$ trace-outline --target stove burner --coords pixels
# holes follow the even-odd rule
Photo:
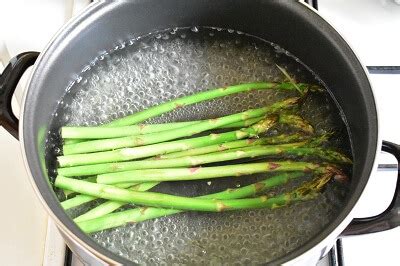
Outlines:
[[[306,3],[310,5],[314,8],[318,10],[318,0],[305,0]]]
[[[400,74],[400,66],[367,66],[367,68],[370,74]]]

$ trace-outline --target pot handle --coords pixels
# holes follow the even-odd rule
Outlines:
[[[395,156],[398,162],[398,176],[396,185],[395,194],[388,208],[382,213],[375,216],[364,218],[354,218],[347,228],[342,232],[341,236],[345,236],[365,234],[379,232],[384,231],[395,228],[400,225],[400,145],[395,144],[387,141],[383,141],[382,146],[382,150],[386,152],[390,153]]]
[[[38,52],[25,52],[18,55],[11,59],[9,63],[0,76],[0,125],[4,127],[11,135],[18,139],[18,120],[13,113],[11,105],[12,96],[20,79],[28,67],[34,64],[39,54]]]

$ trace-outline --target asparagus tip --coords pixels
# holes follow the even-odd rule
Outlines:
[[[328,166],[326,171],[332,175],[333,175],[334,180],[339,182],[342,183],[346,183],[349,179],[348,177],[342,170],[335,166]]]
[[[330,172],[328,171],[324,173],[315,178],[310,181],[306,182],[295,190],[295,193],[303,197],[311,196],[315,196],[315,194],[320,192],[325,186],[332,177],[334,175]]]
[[[313,147],[319,146],[324,143],[328,141],[331,137],[333,134],[333,132],[329,132],[324,134],[323,134],[314,138],[310,139],[308,143],[308,146]]]

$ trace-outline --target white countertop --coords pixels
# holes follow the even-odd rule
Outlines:
[[[45,251],[45,242],[47,237],[55,238],[47,235],[48,225],[48,217],[32,188],[23,163],[18,141],[9,135],[4,129],[0,127],[0,208],[2,212],[2,218],[0,222],[0,251],[1,265],[42,265],[47,263],[43,260]],[[22,0],[4,1],[0,0],[0,73],[3,69],[3,65],[7,64],[9,59],[21,52],[30,51],[41,51],[61,26],[71,17],[88,4],[89,0],[74,0],[70,1],[60,0],[36,0],[26,1]],[[22,89],[29,73],[25,74],[15,96],[19,101],[22,96]],[[56,257],[64,251],[51,250],[47,246],[46,251],[46,257]],[[18,106],[14,100],[14,111],[18,112]],[[48,265],[58,265],[53,263],[47,261]],[[53,241],[54,245],[58,245],[57,241]]]
[[[0,128],[0,141],[1,145],[0,158],[0,182],[1,186],[0,201],[0,208],[2,212],[0,224],[0,256],[2,265],[41,265],[43,257],[44,245],[46,235],[47,223],[47,216],[32,189],[24,167],[21,154],[19,148],[19,143],[2,128]]]
[[[400,45],[400,5],[391,0],[318,0],[320,13],[338,30],[351,45],[364,64],[369,65],[400,65],[400,55],[399,51]]]

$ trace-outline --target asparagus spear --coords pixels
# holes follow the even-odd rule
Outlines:
[[[86,139],[63,139],[63,143],[64,145],[69,144],[73,144],[83,142],[88,140]]]
[[[79,216],[74,219],[75,222],[93,219],[104,215],[112,212],[113,211],[126,204],[126,203],[114,201],[107,201]],[[145,191],[149,190],[155,186],[159,184],[159,182],[148,182],[146,183],[138,184],[131,187],[129,188],[133,191]]]
[[[61,128],[61,134],[62,138],[67,139],[96,139],[111,138],[122,137],[126,136],[147,134],[151,133],[164,131],[191,125],[201,122],[202,121],[191,121],[187,122],[180,122],[160,124],[141,124],[128,126],[116,127],[76,127],[66,126]]]
[[[79,194],[74,197],[61,202],[61,206],[62,206],[64,210],[67,210],[74,207],[90,202],[97,199],[97,197],[90,196],[90,195]],[[137,185],[137,183],[122,183],[120,184],[114,185],[119,188],[128,188]],[[89,182],[91,182],[90,181],[86,179],[83,181]]]
[[[117,172],[122,172],[132,170],[183,167],[193,166],[217,162],[227,161],[245,158],[252,158],[260,156],[280,156],[284,155],[305,156],[311,156],[320,158],[330,162],[341,163],[351,163],[351,160],[344,155],[335,151],[310,147],[301,147],[307,144],[307,142],[297,142],[299,143],[294,143],[278,145],[272,145],[268,146],[258,145],[247,147],[242,147],[225,151],[217,152],[194,156],[186,156],[177,158],[153,160],[145,160],[128,162],[99,164],[62,168],[58,169],[58,174],[66,177],[94,175]]]
[[[264,155],[276,151],[290,154],[292,152],[303,155],[303,154],[320,152],[329,157],[328,159],[335,160],[337,156],[334,151],[332,156],[328,151],[318,149],[318,151],[314,148],[298,148],[296,151],[296,147],[306,144],[305,142],[301,143],[297,143],[286,145],[278,145],[270,147],[257,146],[233,150],[228,154],[211,154],[201,157],[202,156],[181,158],[181,160],[176,160],[176,165],[164,164],[170,167],[183,166],[198,163],[207,163],[217,161],[221,161],[224,159],[229,160],[229,154],[232,159]],[[75,221],[81,221],[95,218],[115,210],[122,206],[124,203],[110,201],[100,205],[87,213],[75,219]],[[144,166],[143,162],[146,162],[149,168],[161,166],[157,162],[154,166],[154,161],[135,161],[137,162],[123,163],[126,164],[131,164],[138,169],[138,165]],[[131,169],[128,167],[118,166],[114,164],[110,164],[110,171],[118,168],[120,171]],[[65,176],[65,173],[59,171],[60,174]],[[78,171],[74,175],[81,175]],[[134,189],[140,191],[146,191],[144,190]],[[163,160],[167,162],[172,160]],[[338,159],[342,159],[341,155]],[[145,185],[150,183],[144,183]],[[218,157],[222,156],[222,158]]]
[[[64,145],[63,150],[64,155],[70,155],[75,154],[109,150],[128,147],[142,146],[151,144],[158,143],[189,136],[236,122],[252,118],[256,118],[266,114],[275,112],[288,107],[292,107],[293,103],[293,99],[290,99],[278,102],[263,108],[249,110],[244,112],[213,119],[206,120],[192,125],[156,133],[152,133],[144,135],[123,137],[119,138],[89,141],[81,143]],[[298,98],[294,100],[297,102]]]
[[[307,195],[314,190],[310,188],[301,190],[297,189],[295,194],[290,193],[277,198],[280,200],[270,200],[265,196],[255,198],[224,200],[220,200],[200,198],[192,198],[165,194],[152,192],[140,192],[117,188],[109,185],[99,184],[58,176],[55,181],[55,185],[60,188],[74,190],[78,192],[111,200],[156,207],[184,210],[218,212],[229,210],[235,210],[257,208],[274,208],[285,204],[296,199],[298,195]]]
[[[260,138],[258,139],[252,139],[238,140],[224,143],[220,144],[211,145],[203,147],[167,154],[162,155],[158,155],[155,159],[169,159],[182,157],[187,156],[191,156],[205,154],[237,148],[249,146],[264,145],[281,144],[293,142],[298,141],[302,141],[310,137],[301,134],[297,134],[289,135],[283,134],[277,136]]]
[[[99,231],[124,225],[128,223],[138,223],[147,220],[183,212],[181,210],[167,209],[148,207],[142,207],[110,214],[95,219],[79,222],[77,224],[85,233],[91,233]],[[280,175],[272,177],[260,182],[241,188],[231,190],[231,189],[221,192],[202,196],[198,198],[217,199],[231,199],[248,197],[257,193],[260,187],[260,192],[271,187],[286,183],[290,179],[294,177],[289,175],[297,174],[296,172],[283,174],[290,176],[284,177]],[[326,174],[321,177],[320,181],[316,180],[315,185],[311,184],[307,187],[307,184],[300,188],[299,189],[300,193],[306,193],[307,188],[310,187],[314,190],[320,190],[327,181],[328,181],[332,174]],[[272,185],[268,183],[272,181]]]
[[[134,114],[115,120],[105,125],[106,126],[120,126],[133,125],[141,122],[145,120],[182,107],[196,103],[216,98],[238,93],[243,92],[247,92],[252,90],[265,89],[296,90],[298,88],[303,92],[307,90],[309,85],[300,83],[295,86],[290,83],[278,83],[261,82],[257,83],[250,83],[231,86],[210,90],[197,93],[193,95],[188,96],[177,99],[155,106]]]
[[[116,127],[85,127],[65,126],[61,128],[61,135],[64,140],[64,144],[70,144],[96,139],[113,138],[137,135],[141,135],[169,130],[199,123],[204,122],[202,119],[198,121],[179,122],[175,122],[160,124],[141,124],[128,126]],[[236,122],[231,124],[221,126],[220,128],[238,128],[247,127],[263,119],[261,115],[260,117],[253,118]]]
[[[309,122],[305,120],[300,116],[292,114],[280,114],[279,117],[279,123],[284,124],[290,125],[290,126],[298,129],[304,132],[309,134],[313,134],[314,132],[314,130],[312,126]]]
[[[261,117],[257,117],[244,120],[229,124],[220,126],[219,128],[241,128],[250,126],[264,119],[264,116],[259,116]]]
[[[77,224],[85,233],[90,233],[120,226],[130,223],[136,223],[155,218],[171,215],[182,212],[182,210],[166,209],[150,207],[143,207],[109,214],[95,219],[79,222]],[[213,199],[232,199],[243,198],[254,195],[267,189],[273,187],[286,183],[291,179],[299,177],[299,173],[294,172],[292,173],[287,173],[273,176],[265,180],[242,188],[234,189],[230,189],[216,193],[198,197],[198,198]],[[298,191],[303,194],[306,194],[306,189],[311,188],[315,191],[320,190],[332,175],[325,175],[319,180],[315,180],[315,186],[311,183],[303,185]],[[282,195],[278,195],[279,198]],[[285,202],[288,204],[291,202]]]
[[[238,176],[250,174],[289,171],[310,171],[322,168],[319,164],[307,162],[279,161],[273,162],[251,163],[246,164],[226,165],[222,166],[206,167],[178,168],[154,169],[133,170],[121,172],[101,174],[97,176],[97,183],[108,184],[116,184],[124,182],[138,182],[171,181],[194,180],[223,177],[234,176]]]
[[[207,136],[162,143],[139,147],[131,148],[126,148],[118,150],[85,154],[58,156],[57,158],[60,167],[93,164],[111,162],[127,161],[129,160],[143,158],[166,153],[186,150],[199,147],[240,139],[242,139],[255,136],[266,131],[275,124],[275,118],[267,118],[251,126],[251,127],[219,134],[211,134]]]
[[[328,140],[331,134],[329,133],[321,135],[315,138],[310,139],[310,135],[296,134],[288,135],[284,134],[276,136],[266,137],[261,138],[257,139],[249,139],[226,142],[221,144],[216,144],[193,149],[177,152],[166,154],[158,155],[152,159],[168,159],[205,154],[237,148],[250,146],[263,145],[271,145],[284,144],[294,142],[298,142],[307,140],[307,147],[315,147],[322,144]]]
[[[270,188],[285,184],[291,180],[304,176],[304,172],[294,172],[290,173],[282,173],[274,175],[262,181],[246,186],[240,188],[228,189],[224,191],[207,195],[201,196],[199,198],[227,199],[234,199],[239,198],[252,197]],[[115,202],[112,204],[107,202],[97,207],[97,211],[92,213],[91,215],[74,219],[75,222],[80,222],[97,218],[105,215],[113,211],[127,203]],[[168,210],[171,214],[181,212],[176,210]],[[155,207],[153,211],[160,212],[160,209],[155,209]],[[161,212],[161,216],[167,215]],[[110,208],[110,204],[111,205],[116,208]]]
[[[209,163],[226,161],[272,154],[278,154],[285,150],[285,145],[278,145],[276,146],[255,146],[248,148],[243,147],[238,150],[217,152],[195,156],[187,156],[178,158],[154,160],[144,160],[128,162],[112,163],[99,164],[79,166],[63,168],[58,168],[58,174],[66,177],[95,175],[107,173],[118,172],[141,169],[149,169],[168,168],[192,166]],[[297,143],[287,144],[286,145],[297,147],[301,145],[305,145],[306,141],[301,143]]]

